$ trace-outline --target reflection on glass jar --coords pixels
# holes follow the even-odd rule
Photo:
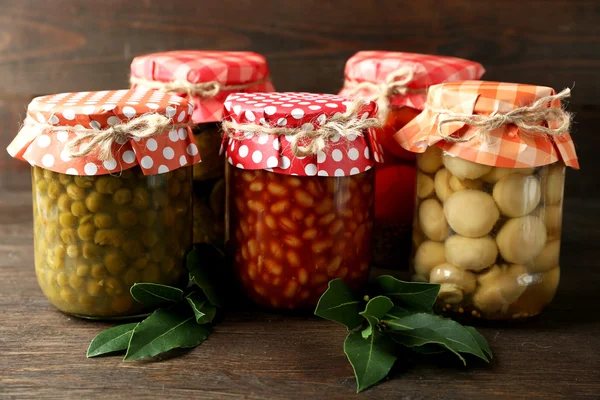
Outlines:
[[[191,183],[192,167],[187,167],[163,174],[146,176],[137,166],[115,175],[89,176],[73,176],[33,167],[33,199],[35,270],[41,288],[53,305],[62,311],[84,317],[113,317],[134,315],[144,311],[143,306],[132,299],[128,290],[134,283],[143,282],[178,285],[187,280],[185,272],[185,255],[191,245]]]
[[[286,175],[262,170],[244,170],[230,166],[229,186],[230,210],[229,236],[235,270],[247,295],[259,305],[276,308],[305,308],[314,307],[331,279],[341,278],[352,287],[357,288],[366,283],[371,255],[372,214],[373,210],[373,170],[346,177],[303,177]]]
[[[193,130],[196,142],[202,156],[202,162],[194,165],[193,170],[194,208],[193,212],[194,218],[194,243],[206,242],[221,247],[224,241],[225,199],[224,160],[219,153],[221,142],[220,129],[218,123],[200,124]]]
[[[559,260],[565,166],[562,162],[535,168],[502,168],[479,164],[450,155],[433,145],[425,153],[417,155],[417,199],[414,225],[412,271],[414,280],[441,284],[438,306],[445,311],[452,311],[490,319],[519,319],[539,314],[551,301],[557,289],[560,273]]]

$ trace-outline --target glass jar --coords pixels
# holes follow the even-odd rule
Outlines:
[[[367,282],[372,252],[371,246],[373,222],[375,160],[382,159],[375,140],[364,126],[373,126],[376,107],[372,102],[353,103],[344,97],[303,93],[261,93],[229,96],[223,126],[225,134],[224,145],[228,162],[227,189],[228,217],[228,250],[235,272],[245,294],[256,303],[267,308],[284,309],[301,309],[314,307],[331,279],[340,278],[356,290]],[[328,130],[333,126],[354,126],[353,131]],[[324,140],[322,149],[313,149],[314,141]],[[261,116],[262,125],[254,124],[257,114]],[[299,143],[297,152],[293,151],[294,143]]]
[[[539,314],[552,300],[558,286],[560,274],[559,261],[565,167],[579,168],[573,142],[567,130],[571,116],[562,110],[561,99],[568,97],[568,89],[558,94],[551,88],[530,85],[474,81],[438,84],[429,89],[427,108],[396,134],[395,138],[404,148],[417,153],[416,162],[418,168],[413,236],[412,280],[441,284],[437,305],[439,310],[492,320],[522,319]],[[519,119],[515,123],[511,120],[516,114]]]
[[[220,247],[224,244],[225,198],[224,158],[218,152],[222,141],[219,124],[215,123],[204,123],[196,126],[193,130],[196,142],[203,157],[202,162],[193,166],[193,219],[194,243],[208,242]]]
[[[120,175],[84,176],[73,176],[33,167],[32,173],[35,271],[42,291],[55,307],[62,311],[84,317],[109,317],[135,315],[143,311],[143,305],[134,301],[128,290],[135,283],[146,282],[177,286],[187,283],[185,256],[191,245],[191,226],[192,222],[191,185],[192,167],[181,168],[164,174],[145,176],[139,166],[123,171]]]
[[[160,92],[139,88],[129,90],[56,94],[35,98],[28,107],[27,116],[23,127],[7,149],[12,156],[29,162],[32,166],[32,181],[35,271],[42,291],[54,306],[60,310],[80,317],[105,319],[127,317],[150,311],[131,297],[130,289],[133,284],[145,282],[181,286],[187,284],[186,255],[192,244],[192,167],[200,161],[199,152],[188,124],[192,108],[185,99]],[[103,141],[97,143],[92,141],[102,134]],[[137,129],[143,127],[142,136]]]
[[[417,155],[419,170],[417,181],[417,203],[415,219],[415,244],[412,262],[413,280],[437,283],[441,285],[438,301],[441,310],[468,314],[489,319],[517,319],[539,314],[551,301],[557,289],[560,274],[559,259],[562,213],[562,204],[565,168],[562,162],[534,168],[502,168],[473,163],[444,153],[437,147],[431,147],[425,153]]]
[[[403,149],[393,138],[395,134],[421,112],[426,99],[427,87],[441,82],[471,79],[478,79],[484,72],[483,66],[475,62],[451,57],[411,53],[380,51],[360,51],[347,60],[345,71],[345,84],[340,94],[360,97],[376,100],[380,108],[379,117],[384,123],[382,128],[376,130],[376,134],[385,154],[385,163],[375,165],[375,219],[373,253],[373,263],[379,267],[407,271],[411,249],[410,242],[414,209],[414,193],[416,174],[414,153]]]
[[[374,170],[346,177],[311,177],[286,175],[262,170],[245,170],[233,167],[229,184],[231,207],[230,214],[231,244],[235,270],[247,295],[257,304],[275,308],[303,308],[314,307],[331,279],[340,278],[353,288],[359,289],[367,280],[371,255]]]
[[[274,90],[269,77],[269,70],[266,59],[255,52],[233,51],[178,50],[142,55],[134,58],[131,64],[131,87],[147,87],[174,93],[186,98],[195,105],[192,120],[196,125],[193,129],[197,144],[202,155],[202,163],[195,165],[193,173],[193,217],[194,243],[208,242],[220,248],[224,245],[225,217],[225,163],[220,153],[221,135],[219,123],[222,118],[223,103],[228,95],[235,92],[269,92]]]

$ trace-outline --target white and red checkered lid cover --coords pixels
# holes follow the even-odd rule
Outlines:
[[[476,62],[459,58],[446,56],[400,52],[380,51],[361,51],[348,59],[345,68],[345,75],[346,81],[358,83],[366,81],[377,84],[385,82],[388,75],[402,68],[409,67],[414,73],[413,79],[406,85],[410,89],[416,89],[403,95],[394,96],[389,100],[391,106],[408,106],[422,111],[427,96],[426,90],[422,90],[439,83],[463,80],[471,80],[478,79],[484,74],[485,70],[482,65]],[[344,95],[351,95],[351,89],[344,87],[339,94]],[[363,90],[358,94],[362,97],[367,97],[373,93]]]
[[[282,174],[305,176],[346,176],[358,174],[371,169],[376,162],[383,162],[383,150],[377,139],[374,129],[367,129],[362,136],[350,135],[345,138],[336,136],[328,140],[326,150],[317,154],[303,157],[295,156],[290,147],[290,143],[285,135],[269,135],[265,134],[247,135],[241,132],[233,138],[225,136],[223,141],[228,162],[238,168],[255,170],[262,169]],[[311,130],[317,129],[335,114],[344,112],[352,100],[337,95],[305,93],[238,93],[229,96],[224,104],[224,119],[242,124],[258,124],[268,127],[284,127]],[[376,103],[366,100],[358,115],[362,119],[373,117],[377,111]]]
[[[196,123],[218,122],[222,119],[223,103],[228,95],[234,92],[270,92],[274,90],[272,83],[268,80],[269,70],[265,57],[257,53],[245,51],[213,51],[191,50],[178,50],[144,55],[134,58],[131,64],[131,75],[135,77],[153,81],[166,82],[180,80],[195,84],[210,82],[216,82],[223,86],[248,84],[252,82],[260,82],[245,89],[225,90],[220,91],[216,96],[209,98],[201,98],[197,96],[192,96],[191,100],[195,108],[191,120]],[[187,94],[177,93],[184,98]]]
[[[138,89],[54,94],[35,98],[28,106],[26,119],[22,128],[7,148],[11,156],[52,171],[72,175],[100,175],[116,173],[139,165],[146,176],[164,173],[200,162],[200,154],[190,127],[179,127],[148,138],[134,138],[119,140],[112,144],[112,158],[108,160],[100,160],[95,152],[82,157],[71,158],[64,151],[67,144],[79,135],[70,127],[82,129],[91,129],[100,131],[151,113],[157,113],[173,120],[173,124],[185,125],[189,120],[194,107],[184,98],[158,91],[139,88]]]
[[[447,141],[438,132],[440,114],[432,110],[443,108],[464,115],[493,115],[497,113],[505,114],[520,107],[529,106],[538,100],[556,94],[551,87],[522,84],[481,81],[463,81],[446,83],[430,87],[428,95],[428,107],[420,114],[395,134],[394,138],[404,149],[421,154],[430,146],[434,145],[455,156],[470,161],[486,165],[509,168],[524,168],[541,166],[561,161],[567,166],[580,169],[574,143],[568,132],[553,136],[539,133],[525,132],[513,124],[505,124],[489,132],[487,141],[471,140],[461,142]],[[479,128],[460,121],[455,121],[441,126],[442,135],[460,138],[470,138],[475,136]],[[538,125],[546,125],[550,128],[556,128],[558,121],[540,121]],[[561,101],[557,99],[544,106],[554,108],[562,108]]]

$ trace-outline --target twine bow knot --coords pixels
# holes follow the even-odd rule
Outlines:
[[[327,141],[335,137],[347,138],[350,136],[362,136],[365,129],[377,127],[381,125],[377,118],[369,118],[361,119],[358,114],[364,105],[364,101],[356,99],[349,105],[344,113],[337,113],[323,122],[318,129],[313,130],[298,128],[272,127],[256,124],[241,124],[234,121],[224,121],[222,126],[228,137],[238,140],[244,140],[249,136],[258,134],[267,135],[285,135],[290,143],[290,147],[292,152],[295,156],[300,157],[317,154],[325,149],[327,145]]]
[[[559,136],[569,131],[571,120],[571,114],[560,108],[548,107],[548,103],[570,97],[570,89],[566,88],[558,94],[542,97],[529,106],[520,107],[505,113],[495,112],[491,115],[487,115],[456,113],[447,109],[434,107],[429,104],[425,105],[429,110],[438,115],[437,133],[448,142],[467,142],[475,138],[485,141],[491,131],[508,124],[515,124],[521,131],[532,133],[539,133],[551,136]],[[478,128],[474,135],[467,138],[453,137],[449,134],[443,133],[442,126],[455,122],[462,122],[467,125]],[[541,122],[549,122],[556,121],[558,126],[552,127],[540,125]]]

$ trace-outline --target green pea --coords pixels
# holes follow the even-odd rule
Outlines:
[[[107,271],[105,267],[102,263],[97,263],[91,266],[90,272],[91,276],[97,279],[99,279],[103,278],[107,275]]]
[[[120,178],[129,180],[130,179],[135,179],[136,177],[136,175],[133,169],[128,169],[123,171],[122,172]]]
[[[60,214],[59,219],[60,224],[65,228],[71,228],[77,225],[78,221],[77,217],[73,214],[69,212],[64,212]]]
[[[90,267],[86,264],[82,262],[78,262],[76,266],[76,275],[80,277],[84,277],[87,276],[90,270]]]
[[[94,216],[94,223],[97,228],[110,228],[112,225],[112,218],[109,214],[103,213],[99,213]]]
[[[105,280],[104,284],[104,288],[106,293],[110,296],[115,296],[123,293],[123,286],[119,280],[113,277],[109,277]]]
[[[58,177],[59,182],[64,186],[66,186],[73,181],[73,177],[69,175],[63,174],[59,174]]]
[[[67,253],[66,247],[63,245],[57,245],[54,249],[54,255],[57,259],[64,260],[65,257]]]
[[[74,176],[74,181],[77,186],[81,188],[91,188],[94,184],[94,180],[95,178],[84,176]]]
[[[62,186],[58,181],[54,180],[53,180],[49,182],[47,190],[48,196],[49,198],[54,200],[58,198],[60,195],[62,191]]]
[[[140,238],[142,242],[147,248],[151,248],[152,247],[158,243],[159,239],[155,231],[153,230],[145,230],[140,234]]]
[[[147,266],[142,272],[142,281],[145,282],[151,283],[155,283],[159,282],[160,278],[160,271],[157,265],[153,263]]]
[[[125,235],[122,230],[114,229],[100,229],[96,231],[94,238],[94,243],[104,246],[109,246],[118,247],[122,244],[125,239]]]
[[[68,279],[67,275],[63,272],[59,272],[56,277],[57,283],[60,285],[58,286],[64,287],[68,285]]]
[[[71,210],[71,205],[72,201],[66,193],[64,193],[59,196],[57,204],[60,211],[67,211]]]
[[[174,258],[172,257],[165,257],[162,262],[161,264],[162,270],[166,273],[168,273],[175,267],[176,263]]]
[[[60,231],[60,236],[63,243],[68,245],[72,245],[76,243],[78,239],[77,238],[77,232],[73,229],[64,229]]]
[[[44,236],[47,242],[50,243],[54,243],[57,239],[59,235],[59,230],[57,225],[53,223],[48,223],[44,230]]]
[[[135,258],[139,257],[143,254],[144,250],[144,248],[142,244],[138,240],[134,239],[129,239],[123,243],[122,249],[125,254],[130,258]]]
[[[122,181],[120,178],[112,176],[103,176],[98,178],[95,185],[97,191],[103,194],[114,194],[122,185]]]
[[[36,188],[39,194],[46,194],[49,185],[48,181],[44,180],[38,180],[36,183]]]
[[[91,280],[88,280],[86,285],[86,289],[89,295],[96,297],[100,294],[102,290],[102,285],[101,287],[100,282],[94,279],[89,279]]]
[[[103,206],[104,202],[104,195],[98,192],[93,192],[88,195],[88,196],[85,201],[85,204],[88,210],[95,213],[99,211]]]
[[[54,172],[50,170],[45,170],[44,168],[43,173],[43,175],[46,180],[53,180],[57,178],[57,174]]]
[[[143,257],[135,260],[132,264],[132,266],[136,269],[145,269],[148,264],[148,259],[144,257]]]
[[[69,245],[67,248],[67,254],[70,258],[75,259],[78,257],[79,257],[80,253],[79,247],[75,245]]]
[[[175,222],[175,212],[172,207],[167,207],[162,210],[162,222],[164,226],[169,227],[173,226]]]
[[[113,196],[113,202],[120,205],[128,204],[131,201],[132,197],[132,193],[130,189],[126,188],[121,188],[116,191]]]
[[[156,222],[158,214],[156,211],[152,210],[148,210],[148,211],[141,213],[140,217],[139,218],[139,223],[147,228],[150,227]]]
[[[132,201],[134,207],[139,210],[144,210],[148,208],[149,204],[149,195],[147,190],[143,188],[139,187],[136,187],[133,192],[133,196]]]
[[[173,205],[175,213],[178,218],[185,215],[186,214],[188,210],[188,206],[185,201],[181,200],[176,200]]]
[[[137,213],[133,210],[129,209],[124,209],[126,210],[119,211],[117,215],[117,219],[120,225],[127,228],[132,227],[136,225],[138,221],[138,217]]]
[[[90,223],[82,223],[77,229],[77,233],[80,239],[86,241],[91,241],[93,238],[95,234],[96,229],[94,225]]]
[[[181,190],[181,184],[179,180],[175,179],[169,179],[168,186],[168,194],[171,198],[175,198],[180,194]]]
[[[84,189],[73,183],[68,185],[66,190],[68,195],[72,200],[76,200],[76,201],[85,199],[86,193],[85,189]]]
[[[83,201],[74,201],[71,206],[71,213],[75,216],[79,218],[85,216],[86,214],[90,214],[88,209]]]
[[[90,242],[87,242],[83,244],[82,251],[83,257],[87,259],[90,259],[98,257],[101,253],[101,248],[95,244]]]
[[[107,270],[113,275],[118,275],[123,272],[127,265],[125,257],[121,253],[117,251],[111,251],[106,254],[104,260],[104,264]]]
[[[131,268],[124,274],[123,279],[126,284],[126,285],[131,286],[135,283],[136,283],[140,282],[141,278],[141,276],[140,272],[135,269]]]
[[[153,246],[150,252],[150,256],[151,260],[156,262],[159,263],[161,262],[165,254],[165,250],[164,246],[160,245],[156,245],[158,246]]]
[[[163,191],[155,191],[152,196],[153,204],[155,208],[159,208],[164,207],[168,204],[169,200],[168,194]]]

